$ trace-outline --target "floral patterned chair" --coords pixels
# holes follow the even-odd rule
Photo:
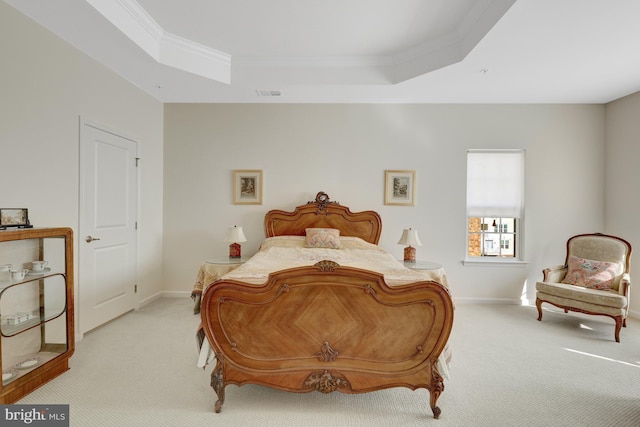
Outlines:
[[[564,265],[543,269],[543,282],[536,282],[536,305],[538,312],[538,321],[542,319],[542,303],[548,303],[563,309],[565,313],[569,311],[608,316],[615,320],[615,341],[620,342],[620,327],[625,326],[629,307],[629,296],[631,281],[629,272],[632,249],[630,243],[619,237],[599,233],[575,235],[567,241],[567,253]]]

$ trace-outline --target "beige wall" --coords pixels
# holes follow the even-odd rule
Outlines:
[[[81,117],[121,131],[138,139],[142,158],[140,177],[139,285],[138,301],[160,294],[162,286],[162,222],[163,108],[160,102],[147,95],[13,9],[4,2],[0,2],[0,154],[0,207],[28,207],[32,223],[37,226],[69,226],[78,232],[79,150],[79,121]]]
[[[607,175],[605,190],[605,228],[608,233],[618,235],[628,240],[636,251],[631,263],[631,273],[636,283],[640,274],[640,270],[634,267],[638,265],[640,254],[640,200],[638,186],[640,182],[640,92],[608,104],[606,108],[606,167]],[[636,315],[640,312],[640,293],[636,287],[632,287],[630,307]]]
[[[199,266],[205,259],[229,253],[224,238],[227,226],[242,225],[249,241],[243,245],[245,254],[254,254],[263,238],[262,220],[267,209],[290,209],[311,199],[321,190],[354,210],[374,209],[383,215],[382,246],[400,258],[404,247],[396,244],[404,227],[418,228],[423,246],[418,248],[418,258],[440,262],[446,267],[454,297],[459,300],[518,302],[528,285],[527,298],[535,298],[532,290],[544,267],[564,262],[566,239],[573,234],[604,230],[604,105],[345,105],[169,104],[165,106],[165,281],[167,289],[189,292]],[[461,265],[465,254],[466,150],[470,148],[526,148],[526,267],[472,267]],[[415,169],[417,173],[417,204],[414,208],[383,205],[384,173],[385,169]],[[262,169],[264,173],[264,204],[260,206],[232,205],[232,171],[236,169]]]
[[[0,1],[0,94],[0,152],[1,206],[29,207],[33,223],[41,226],[68,225],[78,230],[78,130],[79,116],[122,131],[139,139],[142,159],[140,189],[139,301],[143,301],[160,293],[189,294],[199,264],[208,257],[226,255],[227,246],[223,239],[227,225],[242,224],[250,241],[244,245],[246,254],[254,253],[263,237],[262,218],[268,208],[291,208],[310,199],[321,189],[354,210],[375,209],[383,215],[384,226],[381,245],[400,258],[403,248],[395,243],[404,227],[418,228],[424,245],[418,249],[418,258],[442,262],[448,271],[454,296],[459,300],[516,301],[522,296],[533,298],[532,287],[543,267],[563,261],[565,239],[578,232],[603,231],[622,235],[634,243],[638,241],[636,219],[639,207],[634,188],[638,150],[640,95],[634,95],[604,106],[592,105],[165,105],[146,95]],[[526,267],[468,267],[461,264],[464,255],[465,153],[467,148],[527,148]],[[384,169],[415,169],[417,173],[417,207],[383,206]],[[263,168],[265,181],[264,206],[234,206],[231,199],[231,169]],[[640,310],[640,294],[635,295],[631,309]]]

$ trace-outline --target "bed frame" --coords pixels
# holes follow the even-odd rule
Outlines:
[[[251,383],[293,392],[323,392],[363,393],[393,387],[424,388],[430,392],[430,404],[434,417],[438,418],[441,411],[436,402],[444,389],[443,378],[437,368],[437,361],[447,342],[452,328],[454,310],[451,298],[446,288],[435,282],[427,281],[392,287],[386,284],[382,275],[372,271],[341,266],[331,261],[321,261],[315,265],[273,272],[262,286],[221,279],[210,286],[204,292],[201,311],[203,328],[216,356],[216,365],[211,375],[211,385],[218,396],[214,410],[219,413],[225,398],[225,387],[229,384],[241,385]],[[377,244],[381,231],[380,215],[372,211],[353,213],[347,208],[329,200],[327,193],[319,192],[314,201],[298,207],[292,212],[276,210],[268,212],[264,222],[267,237],[282,235],[304,235],[306,227],[328,227],[341,229],[341,235],[356,236]]]

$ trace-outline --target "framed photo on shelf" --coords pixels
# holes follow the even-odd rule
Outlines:
[[[385,170],[385,193],[384,204],[388,205],[411,206],[415,206],[415,179],[416,175],[415,170]]]
[[[29,221],[28,214],[28,209],[24,208],[0,208],[0,229],[5,229],[9,227],[24,228],[32,228]]]
[[[262,189],[263,185],[262,174],[262,170],[233,170],[233,204],[262,204]]]

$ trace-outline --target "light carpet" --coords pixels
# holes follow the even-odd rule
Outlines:
[[[565,314],[549,306],[540,323],[534,306],[457,304],[451,342],[454,356],[451,375],[438,402],[442,412],[440,419],[433,419],[427,390],[392,389],[360,395],[283,392],[255,385],[227,386],[225,402],[219,415],[214,412],[215,394],[209,385],[211,365],[205,371],[196,367],[197,355],[195,333],[200,317],[192,314],[192,300],[168,298],[155,301],[137,311],[131,312],[85,335],[70,361],[70,370],[16,403],[30,404],[70,404],[71,426],[259,426],[263,427],[340,426],[354,427],[393,426],[640,426],[640,321],[631,318],[621,333],[621,344],[613,340],[613,320],[605,317]]]

